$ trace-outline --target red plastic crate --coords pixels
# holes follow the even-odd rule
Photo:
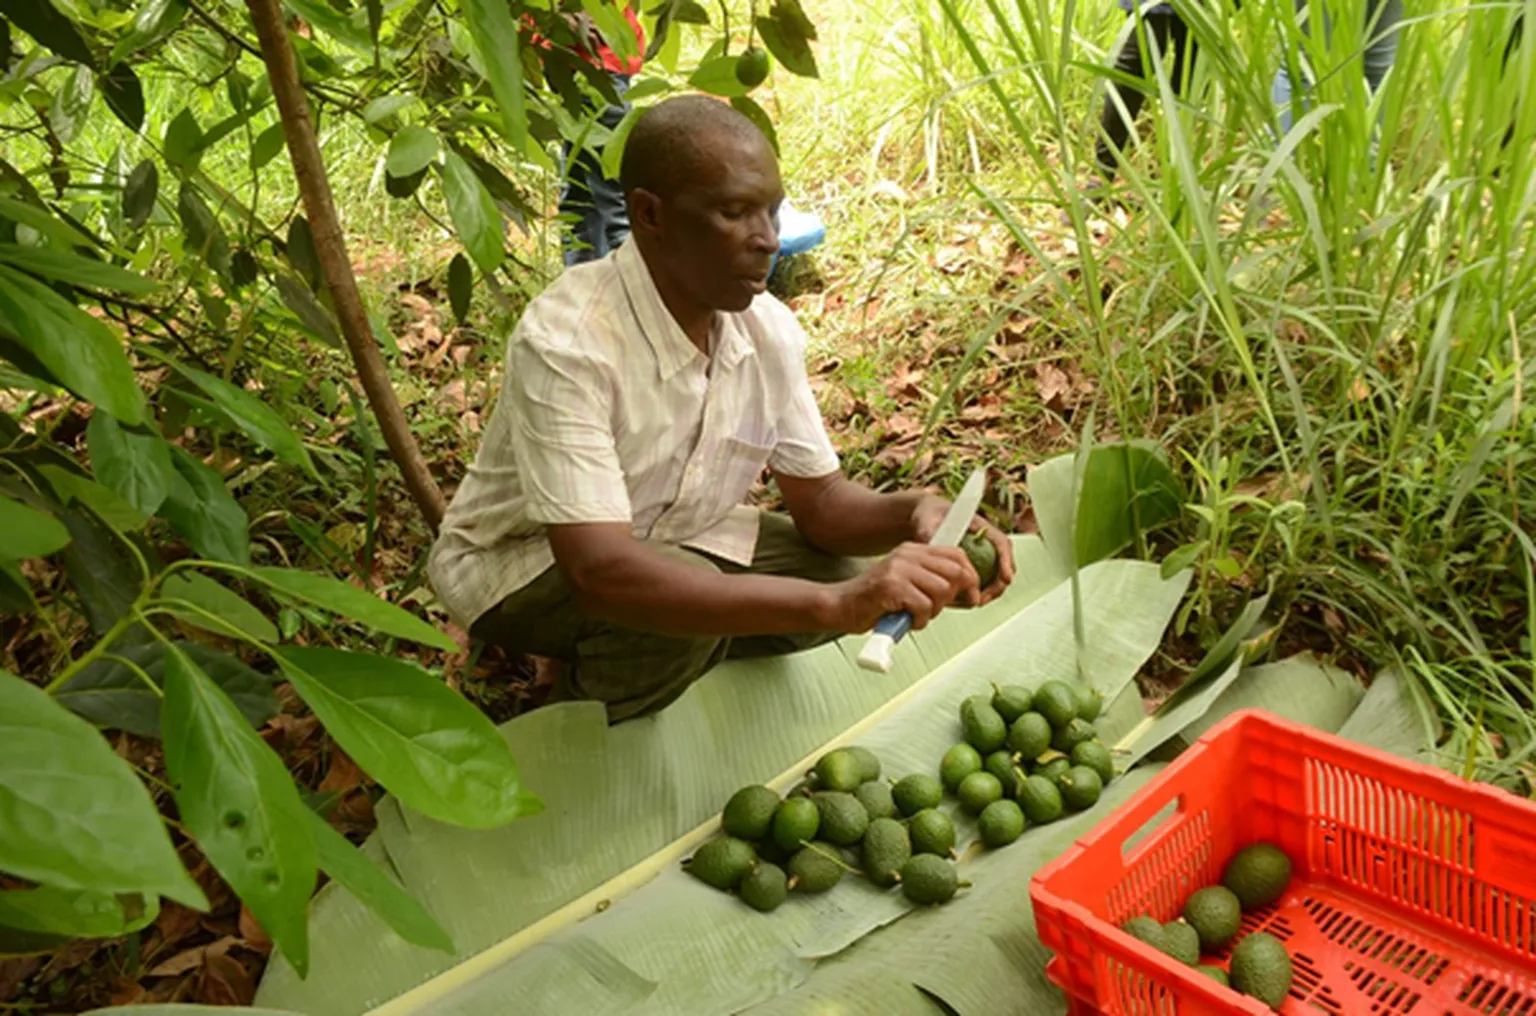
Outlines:
[[[1073,1016],[1205,1016],[1270,1013],[1262,1003],[1238,995],[1130,937],[1119,926],[1140,913],[1172,921],[1192,891],[1218,882],[1228,860],[1243,847],[1262,840],[1276,844],[1294,861],[1292,885],[1275,905],[1245,917],[1244,932],[1264,930],[1283,940],[1293,959],[1294,984],[1281,1014],[1325,1013],[1346,1016],[1536,1016],[1536,804],[1256,711],[1246,711],[1215,727],[1092,832],[1035,877],[1031,887],[1040,938],[1055,954],[1047,973],[1066,993]]]

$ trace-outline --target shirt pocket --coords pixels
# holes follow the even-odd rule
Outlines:
[[[710,475],[717,494],[716,503],[722,510],[742,503],[764,470],[776,443],[771,432],[759,432],[727,437],[719,442]]]

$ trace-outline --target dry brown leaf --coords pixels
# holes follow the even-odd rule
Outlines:
[[[227,955],[214,955],[210,954],[204,966],[199,985],[199,1000],[206,1005],[247,1006],[254,997],[255,983],[249,972],[239,961]]]
[[[325,776],[318,786],[318,791],[348,791],[362,784],[366,777],[360,769],[340,747],[332,745],[330,749],[330,763]]]
[[[1059,411],[1065,407],[1065,397],[1071,388],[1071,382],[1066,372],[1050,363],[1043,362],[1036,365],[1036,387],[1037,393],[1043,404],[1054,410]]]
[[[243,940],[242,947],[264,955],[270,952],[273,944],[265,931],[246,907],[242,905],[238,923],[239,934]]]

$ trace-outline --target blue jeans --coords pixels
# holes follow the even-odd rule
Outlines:
[[[1364,75],[1373,95],[1394,63],[1398,40],[1398,26],[1403,16],[1402,0],[1365,0],[1365,29],[1366,45],[1363,55]],[[1283,65],[1275,77],[1272,88],[1272,99],[1280,115],[1281,135],[1288,133],[1293,125],[1293,83],[1289,72]],[[1304,92],[1312,87],[1312,82],[1303,68],[1301,87]],[[1325,37],[1331,34],[1325,15]],[[1304,95],[1299,105],[1305,111],[1306,101]],[[1310,31],[1310,19],[1304,30]],[[1302,5],[1302,0],[1298,0],[1298,10]],[[1316,10],[1322,10],[1321,0]]]
[[[577,219],[563,238],[563,259],[566,267],[603,258],[620,244],[630,231],[623,191],[619,183],[604,174],[599,157],[588,149],[583,149],[572,162],[573,145],[568,141],[563,144],[561,166],[566,178],[559,202],[559,213]],[[611,130],[617,126],[632,107],[625,97],[631,80],[628,75],[609,74],[621,103],[604,108],[598,123]]]

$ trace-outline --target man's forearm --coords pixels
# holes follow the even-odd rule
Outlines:
[[[834,630],[835,599],[830,587],[805,580],[768,575],[727,575],[642,546],[634,552],[604,564],[599,574],[570,576],[581,606],[593,616],[627,628],[676,636],[742,636],[788,634]]]
[[[881,494],[846,479],[840,479],[819,493],[814,508],[803,521],[797,517],[797,526],[809,543],[828,553],[847,556],[877,556],[887,553],[902,543],[914,539],[913,520],[915,508],[929,494],[919,491]]]

